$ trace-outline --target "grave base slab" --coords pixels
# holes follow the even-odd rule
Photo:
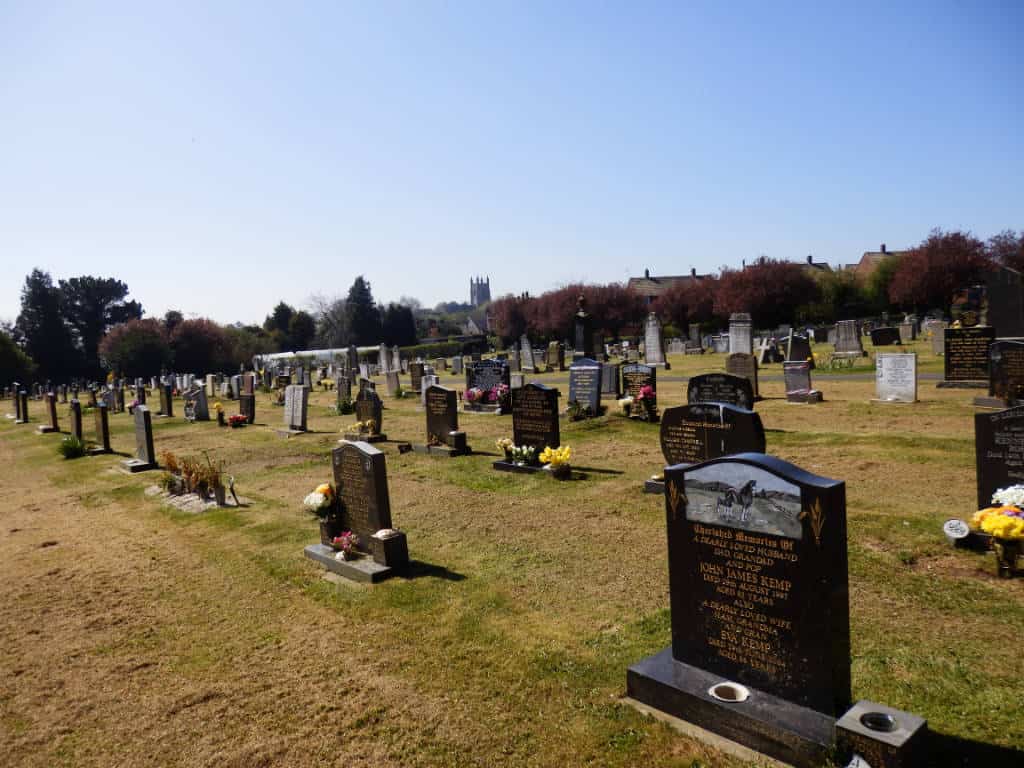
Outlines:
[[[530,474],[544,471],[543,465],[518,465],[510,461],[499,460],[492,463],[492,467],[497,470],[506,472]]]
[[[121,466],[126,471],[133,474],[135,473],[157,469],[158,465],[155,463],[145,462],[139,459],[129,459],[121,462]]]
[[[304,434],[306,430],[280,429],[275,429],[276,433],[281,436],[288,438]]]
[[[387,435],[382,433],[382,434],[371,435],[356,433],[345,433],[343,440],[351,442],[359,441],[368,443],[370,444],[387,441]]]
[[[414,452],[443,457],[452,458],[469,455],[472,453],[472,449],[468,446],[464,449],[460,450],[447,446],[434,446],[415,444],[412,447]]]
[[[40,434],[46,434],[58,431],[54,427],[47,425],[40,425],[37,429]]]
[[[936,383],[936,388],[974,389],[987,389],[989,385],[988,381],[980,380],[943,380]]]
[[[649,479],[645,481],[643,491],[646,494],[651,494],[664,495],[664,480],[657,480]]]
[[[972,404],[977,407],[1001,410],[1012,407],[999,397],[975,397]]]
[[[378,563],[370,556],[364,555],[354,560],[339,561],[335,558],[336,552],[330,547],[323,544],[314,544],[304,547],[304,555],[308,558],[325,566],[328,571],[351,580],[363,583],[376,583],[395,575],[395,569]]]
[[[749,698],[742,702],[720,702],[707,693],[713,686],[726,681],[720,676],[673,659],[670,647],[661,652],[645,659],[630,667],[627,672],[627,695],[634,700],[731,740],[770,757],[800,768],[816,768],[824,763],[834,746],[835,718],[751,688]]]
[[[88,450],[88,455],[99,455],[108,454],[112,453],[112,449],[101,446],[94,446]]]

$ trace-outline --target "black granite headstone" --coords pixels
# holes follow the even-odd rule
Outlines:
[[[898,328],[893,327],[880,327],[871,330],[870,334],[873,346],[887,346],[900,344],[901,340]]]
[[[488,392],[498,385],[510,386],[510,371],[508,362],[492,359],[476,362],[471,362],[465,366],[466,389],[479,389],[484,392]]]
[[[992,413],[977,413],[974,418],[975,434],[977,508],[982,509],[992,505],[992,495],[995,491],[1012,485],[1024,483],[1024,405]]]
[[[69,406],[70,434],[79,440],[83,440],[82,414],[80,401],[76,399],[72,399]]]
[[[533,446],[538,454],[546,447],[556,448],[560,445],[559,417],[558,412],[558,390],[532,382],[512,391],[513,442],[517,446]]]
[[[345,442],[331,452],[334,481],[344,508],[341,519],[342,529],[352,531],[360,539],[360,548],[369,552],[371,536],[378,531],[392,528],[390,505],[384,453],[364,442]]]
[[[759,415],[755,412],[716,402],[703,402],[682,406],[671,407],[665,410],[662,416],[660,431],[661,448],[667,465],[696,463],[732,454],[750,452],[763,453],[766,446],[764,429]]]
[[[101,403],[94,411],[96,444],[99,452],[107,453],[111,452],[108,409],[106,405]]]
[[[428,444],[435,444],[439,442],[450,446],[455,444],[451,433],[458,432],[458,404],[456,391],[436,385],[432,385],[426,390],[425,404],[427,439]]]
[[[631,698],[789,763],[804,766],[821,764],[834,743],[834,722],[851,704],[851,686],[845,484],[815,476],[776,458],[753,452],[665,470],[672,638],[672,647],[629,668],[626,689]]]
[[[687,390],[687,403],[692,404],[702,402],[713,402],[726,403],[744,409],[752,409],[754,404],[755,396],[750,380],[744,377],[725,373],[710,373],[696,376],[689,380]]]
[[[356,419],[361,422],[372,420],[376,426],[371,434],[381,434],[383,430],[383,408],[381,399],[373,388],[363,388],[357,395],[355,406]]]
[[[569,368],[569,402],[576,402],[592,416],[599,415],[601,410],[602,380],[602,363],[588,358],[579,358],[572,363]]]
[[[657,368],[638,363],[630,363],[621,366],[622,386],[624,393],[637,400],[641,389],[646,386],[650,386],[655,392],[655,397],[657,390]]]
[[[411,390],[418,393],[422,390],[422,380],[424,372],[424,364],[421,362],[413,362],[409,364],[409,372],[411,379]]]
[[[974,381],[988,381],[989,345],[995,340],[995,329],[990,326],[976,326],[967,328],[946,328],[944,336],[944,380],[951,382]]]
[[[256,413],[256,401],[255,394],[243,392],[239,396],[239,413],[245,417],[247,424],[254,424]]]
[[[1005,407],[1011,407],[1024,403],[1024,341],[996,341],[989,346],[989,395],[1002,401]]]

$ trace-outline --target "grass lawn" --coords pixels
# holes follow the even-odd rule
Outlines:
[[[31,401],[32,426],[0,419],[0,751],[6,766],[190,765],[503,766],[734,766],[745,765],[622,706],[626,667],[670,643],[663,500],[642,493],[643,480],[661,469],[657,427],[612,416],[561,426],[583,479],[572,482],[492,471],[496,438],[511,435],[511,416],[459,414],[476,455],[450,460],[397,452],[397,441],[423,441],[426,421],[416,399],[389,400],[382,384],[387,459],[393,522],[408,533],[412,574],[371,587],[333,584],[301,551],[317,539],[316,522],[301,510],[302,496],[331,477],[329,453],[352,416],[329,415],[334,393],[312,393],[308,433],[288,440],[276,434],[284,413],[260,393],[255,425],[239,430],[154,418],[156,449],[224,458],[249,506],[197,515],[174,510],[145,495],[160,473],[127,476],[116,470],[120,455],[60,460],[56,435],[36,435],[44,403]],[[974,512],[973,390],[943,390],[922,379],[918,405],[873,405],[874,381],[864,375],[814,374],[826,402],[810,407],[785,403],[780,364],[762,367],[760,412],[771,454],[847,484],[853,695],[925,716],[941,748],[935,766],[1024,766],[1020,643],[1024,633],[1024,580],[998,580],[992,558],[949,548],[940,524]],[[660,407],[685,403],[685,376],[724,369],[724,355],[672,357],[673,371],[658,373]],[[131,417],[111,416],[113,447],[126,455],[135,449]],[[941,372],[942,363],[919,341],[920,372]],[[569,392],[565,373],[536,377],[548,384]],[[460,377],[442,373],[442,384],[462,388]]]

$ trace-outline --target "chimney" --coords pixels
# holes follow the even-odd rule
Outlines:
[[[691,276],[692,278],[696,278],[697,276],[697,272],[695,268],[691,268]]]
[[[645,279],[649,279],[650,277],[650,273],[649,269],[645,269],[644,274]]]
[[[882,254],[885,254],[887,251],[885,242],[880,245],[880,250]]]
[[[807,257],[807,263],[808,265],[812,265],[813,263],[812,259],[812,255],[809,254]]]

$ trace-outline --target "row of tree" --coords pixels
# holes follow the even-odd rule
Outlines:
[[[128,286],[117,279],[82,276],[54,282],[49,274],[36,268],[25,280],[17,322],[0,333],[0,369],[11,378],[66,380],[74,378],[99,379],[107,369],[128,376],[147,376],[162,368],[199,372],[236,369],[257,354],[322,347],[378,344],[408,346],[429,335],[457,333],[468,308],[463,305],[439,306],[434,312],[424,311],[414,298],[385,305],[375,303],[369,281],[358,275],[344,298],[317,301],[313,314],[280,302],[260,326],[222,325],[207,319],[185,319],[179,311],[169,311],[162,319],[144,318],[141,304],[128,298]],[[584,295],[596,327],[608,338],[638,335],[648,312],[656,312],[671,333],[684,333],[691,323],[706,328],[723,327],[733,312],[749,312],[758,327],[769,328],[785,323],[826,323],[890,311],[946,310],[953,292],[974,282],[997,264],[1024,271],[1024,232],[1006,231],[984,242],[968,233],[934,231],[912,251],[886,256],[865,280],[852,271],[815,270],[804,264],[763,258],[741,269],[723,267],[718,274],[677,283],[650,302],[621,284],[569,285],[537,296],[507,296],[492,302],[488,310],[504,343],[528,333],[537,340],[569,338],[578,295]]]
[[[732,312],[750,313],[757,328],[773,328],[785,323],[827,324],[837,320],[871,316],[887,312],[947,310],[954,291],[981,280],[984,273],[1001,264],[1024,272],[1024,232],[1006,231],[984,242],[968,233],[935,230],[914,249],[884,257],[865,279],[854,270],[820,270],[805,264],[762,258],[741,269],[722,267],[718,274],[676,282],[650,302],[621,284],[597,285],[572,284],[537,296],[505,296],[491,303],[490,312],[500,339],[506,344],[526,333],[537,340],[569,338],[578,295],[584,295],[596,328],[608,338],[639,335],[648,312],[654,312],[672,334],[684,334],[692,323],[706,330],[725,327]]]

